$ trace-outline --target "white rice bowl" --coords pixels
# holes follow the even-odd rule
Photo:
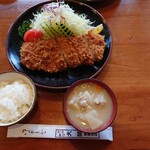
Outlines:
[[[0,126],[5,126],[10,125],[16,123],[21,120],[27,115],[28,115],[32,108],[33,108],[36,96],[36,91],[35,87],[33,83],[29,78],[24,75],[20,73],[13,72],[9,72],[9,73],[0,74]]]

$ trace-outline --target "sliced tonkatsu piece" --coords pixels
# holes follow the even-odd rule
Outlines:
[[[28,68],[32,70],[43,70],[48,72],[53,73],[64,70],[67,68],[67,65],[63,57],[60,53],[55,40],[53,39],[49,39],[51,40],[40,40],[33,42],[27,42],[22,45],[20,52],[21,59],[21,63],[27,67]]]
[[[94,61],[98,61],[102,59],[103,57],[103,55],[105,47],[104,37],[98,34],[94,34],[90,33],[85,35],[84,36],[87,41],[88,46],[91,51],[92,52],[94,57]]]
[[[59,46],[60,50],[63,55],[66,62],[68,66],[68,67],[73,68],[74,68],[81,64],[78,53],[72,44],[72,43],[69,39],[68,37],[59,37],[57,38],[56,39],[57,43]]]
[[[52,38],[52,39],[47,40],[45,44],[47,47],[47,51],[48,49],[47,54],[48,57],[46,61],[47,62],[49,67],[48,66],[49,71],[47,72],[57,72],[62,71],[68,68],[68,67],[64,58],[62,54],[61,54],[56,42],[56,40]],[[49,64],[55,64],[56,66],[56,67],[55,71],[51,71],[54,69],[51,69],[51,65]],[[47,65],[44,65],[45,69],[47,68]]]
[[[69,37],[70,43],[71,41],[78,54],[79,59],[81,63],[81,64],[85,64],[92,65],[94,63],[94,59],[93,55],[89,49],[88,50],[88,46],[85,40],[82,35],[77,35],[79,36],[71,36]]]

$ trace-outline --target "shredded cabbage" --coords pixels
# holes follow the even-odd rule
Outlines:
[[[69,5],[64,3],[64,2],[59,3],[57,2],[52,2],[52,3],[44,5],[41,10],[41,11],[35,14],[34,13],[34,18],[35,19],[31,20],[31,28],[42,31],[45,39],[52,37],[55,37],[59,35],[69,36],[70,35],[78,35],[87,34],[89,30],[89,29],[94,28],[90,25],[92,25],[92,23],[87,17],[85,14],[77,14]]]

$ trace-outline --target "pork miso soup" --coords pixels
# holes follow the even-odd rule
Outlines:
[[[86,130],[96,130],[99,128],[100,128],[106,124],[109,120],[112,114],[113,108],[113,103],[110,96],[106,90],[102,87],[99,85],[95,83],[90,82],[88,83],[83,83],[77,86],[69,93],[66,104],[66,111],[69,117],[71,122],[73,122],[74,125],[81,130],[85,131]]]

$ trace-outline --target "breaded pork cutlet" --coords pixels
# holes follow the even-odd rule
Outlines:
[[[21,63],[27,67],[28,69],[35,70],[43,70],[47,72],[53,73],[64,70],[67,68],[67,65],[64,59],[64,58],[59,51],[59,50],[56,43],[55,39],[51,39],[49,40],[40,40],[32,42],[25,42],[22,46],[20,51],[21,59]]]
[[[95,35],[91,33],[86,34],[88,35],[83,35],[68,37],[58,37],[55,39],[43,40],[39,40],[32,42],[25,42],[22,46],[20,52],[21,59],[21,63],[29,69],[34,70],[43,70],[47,72],[54,73],[62,71],[67,69],[68,68],[74,68],[81,65],[91,65],[96,61],[100,61],[103,57],[103,55],[105,47],[104,37],[100,35]]]
[[[90,65],[94,64],[94,59],[93,55],[89,49],[87,44],[85,40],[82,35],[77,35],[79,36],[71,36],[69,37],[70,43],[71,41],[78,54],[80,62],[82,63],[80,64],[86,64]]]
[[[68,66],[68,67],[73,68],[77,67],[80,63],[81,64],[78,53],[74,47],[72,43],[69,39],[68,37],[59,37],[57,38],[56,39],[58,45],[59,43],[59,46],[60,50],[63,55],[66,62]]]
[[[87,41],[88,46],[92,53],[93,53],[94,61],[98,61],[102,59],[103,57],[105,46],[104,37],[98,34],[89,33],[89,34],[84,35],[84,37]]]

